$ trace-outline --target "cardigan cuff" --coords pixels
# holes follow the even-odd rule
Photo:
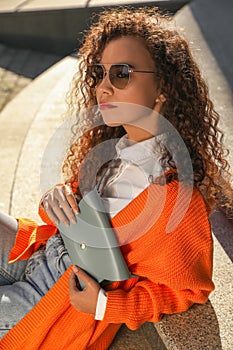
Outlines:
[[[39,226],[37,223],[32,220],[24,218],[18,219],[18,230],[16,238],[15,243],[9,255],[9,264],[19,260],[27,260],[31,255],[33,253],[39,249],[39,247],[47,242],[48,238],[55,234],[57,231],[57,227],[50,225],[43,225]]]

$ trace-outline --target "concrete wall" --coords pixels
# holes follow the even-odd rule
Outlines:
[[[66,8],[64,0],[64,8],[38,9],[20,7],[10,11],[5,10],[1,12],[1,3],[0,6],[0,42],[9,45],[20,48],[28,48],[45,52],[55,53],[61,55],[66,55],[71,53],[77,49],[82,38],[82,31],[88,28],[92,14],[102,11],[103,6],[87,6],[83,5],[83,0],[80,7]],[[137,7],[143,6],[159,6],[162,10],[166,9],[174,13],[189,1],[187,0],[165,0],[161,1],[150,1],[144,2],[140,1],[130,2],[130,5]],[[110,1],[106,7],[115,7],[119,2]],[[127,4],[128,1],[123,2]]]

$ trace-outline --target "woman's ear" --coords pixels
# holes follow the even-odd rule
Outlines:
[[[166,97],[162,94],[160,94],[157,98],[156,96],[155,103],[153,110],[158,113],[160,113],[163,103],[166,101]]]

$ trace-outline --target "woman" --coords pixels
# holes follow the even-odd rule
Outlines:
[[[212,279],[212,259],[213,249],[210,225],[208,218],[211,209],[222,202],[222,195],[227,198],[229,190],[228,166],[221,143],[222,135],[217,126],[219,117],[208,97],[208,90],[193,59],[187,44],[170,26],[170,18],[161,16],[156,10],[138,10],[120,9],[104,12],[87,34],[83,45],[79,52],[81,73],[74,77],[74,85],[69,97],[70,113],[77,113],[77,122],[73,129],[74,135],[81,134],[78,140],[74,138],[63,167],[67,183],[56,187],[43,196],[40,208],[40,214],[46,225],[40,226],[27,219],[19,219],[16,241],[12,250],[17,224],[15,220],[3,215],[2,226],[10,232],[11,242],[6,244],[11,250],[9,260],[17,265],[21,259],[26,260],[9,282],[7,273],[0,289],[5,331],[12,328],[2,339],[0,348],[43,349],[53,348],[62,349],[107,349],[121,325],[125,323],[130,329],[136,329],[146,321],[157,322],[163,315],[185,311],[195,303],[205,303],[214,287]],[[123,255],[131,273],[138,277],[101,286],[78,267],[71,268],[69,257],[55,225],[62,221],[68,225],[76,220],[75,215],[79,210],[77,203],[96,184],[116,233]],[[86,287],[81,291],[75,277],[84,281]],[[10,307],[15,308],[17,317],[9,316]],[[116,156],[109,165],[113,148]],[[85,113],[78,112],[85,108]]]

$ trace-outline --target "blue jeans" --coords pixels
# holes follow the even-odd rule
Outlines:
[[[49,290],[66,270],[70,266],[71,262],[62,240],[59,234],[51,237],[48,241],[46,245],[33,254],[27,261],[21,261],[11,264],[7,264],[9,252],[14,244],[15,238],[15,233],[11,232],[2,232],[0,231],[0,305],[0,339],[18,322],[24,317]]]

